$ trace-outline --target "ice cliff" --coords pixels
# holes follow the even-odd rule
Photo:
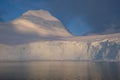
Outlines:
[[[42,11],[29,11],[21,16],[21,17],[9,23],[0,23],[0,61],[21,61],[40,60],[105,60],[116,61],[120,61],[120,33],[108,35],[101,35],[87,36],[75,37],[70,34],[64,27],[61,22],[46,11]]]
[[[11,60],[21,61],[28,60],[120,60],[120,43],[115,41],[107,40],[103,40],[101,41],[89,42],[73,41],[43,41],[26,44],[14,45],[6,45],[0,44],[0,59],[1,61],[8,60],[8,61]]]

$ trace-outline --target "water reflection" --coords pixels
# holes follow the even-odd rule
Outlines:
[[[0,63],[0,80],[120,80],[120,63],[110,62],[68,62],[56,61],[54,62],[20,62],[4,63]]]

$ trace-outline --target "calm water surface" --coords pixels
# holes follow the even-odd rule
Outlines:
[[[0,80],[120,80],[120,63],[118,62],[66,62],[62,61],[48,62],[42,61],[40,62],[8,62],[4,62],[0,63]]]

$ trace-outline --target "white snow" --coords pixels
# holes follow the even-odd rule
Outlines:
[[[120,60],[120,33],[107,35],[103,35],[85,36],[81,36],[77,37],[73,36],[67,31],[59,20],[52,16],[49,12],[42,10],[38,11],[29,11],[21,16],[21,17],[9,23],[0,23],[0,61],[16,61],[35,60]]]
[[[86,43],[88,42],[72,41],[41,41],[39,42],[35,42],[27,44],[12,45],[8,45],[0,44],[0,60],[17,60],[15,61],[24,60],[120,60],[120,43],[112,41],[102,41],[92,42]]]

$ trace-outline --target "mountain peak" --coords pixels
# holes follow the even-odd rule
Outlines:
[[[12,22],[12,23],[17,30],[23,32],[24,30],[25,34],[27,32],[31,32],[31,31],[43,36],[49,35],[50,36],[63,36],[61,37],[71,36],[71,35],[66,29],[60,21],[49,13],[48,11],[42,10],[31,10],[25,13],[20,17],[17,19],[13,21]]]
[[[60,21],[48,12],[49,11],[43,10],[30,10],[28,11],[22,15],[23,17],[33,15],[37,17],[43,18],[43,19],[47,20],[56,21]]]
[[[49,13],[48,11],[40,10],[31,10],[27,12],[22,15],[22,16],[15,20],[9,23],[0,23],[0,38],[1,36],[0,41],[3,42],[14,42],[12,43],[24,41],[29,42],[37,40],[39,41],[40,40],[52,40],[59,39],[64,37],[68,37],[72,36],[66,29],[60,21]]]

